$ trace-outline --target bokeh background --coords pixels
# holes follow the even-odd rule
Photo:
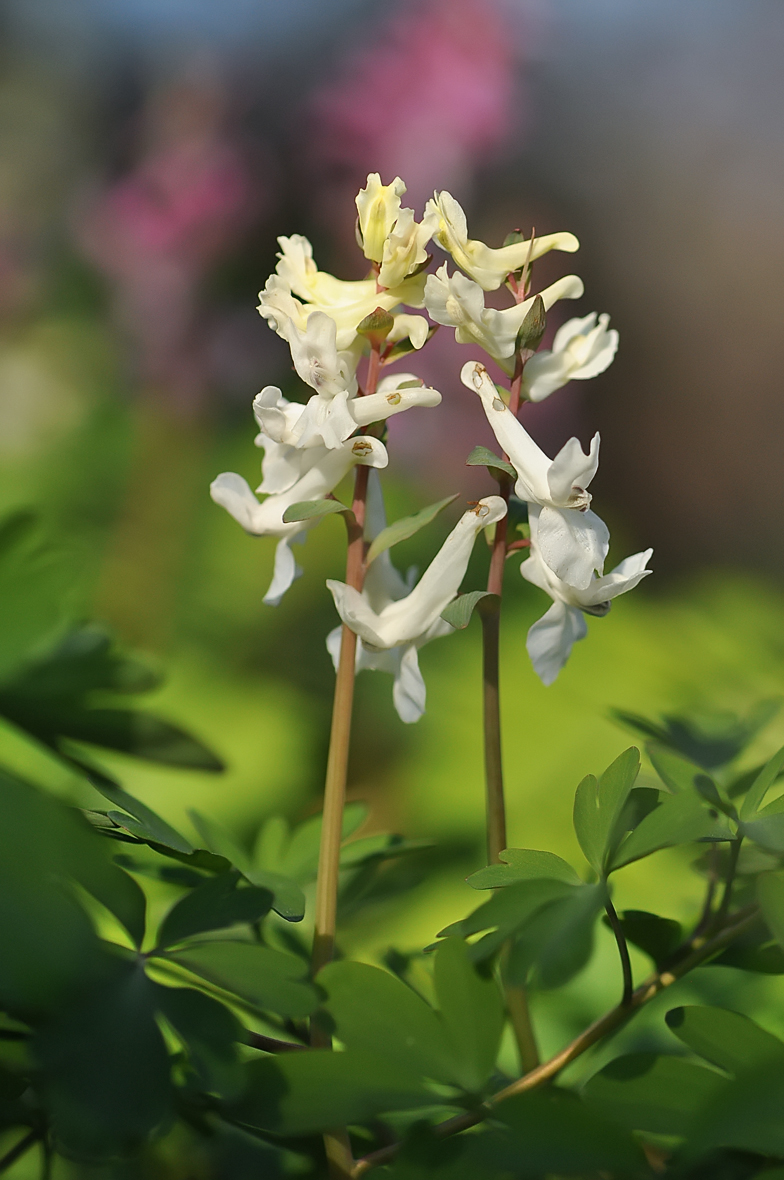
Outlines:
[[[248,538],[208,497],[208,482],[221,470],[258,473],[250,400],[265,383],[297,396],[286,348],[256,315],[256,294],[274,266],[276,234],[306,232],[324,269],[359,278],[365,265],[353,242],[354,196],[369,170],[404,177],[417,210],[435,187],[449,189],[468,208],[472,234],[498,245],[511,228],[575,231],[584,244],[576,263],[588,293],[567,315],[608,310],[622,338],[618,358],[607,375],[566,389],[530,412],[527,423],[546,449],[602,430],[603,466],[594,488],[599,509],[612,525],[616,557],[653,544],[655,576],[597,621],[555,686],[544,690],[527,663],[524,633],[545,604],[511,569],[502,661],[511,843],[578,855],[568,824],[574,786],[585,773],[602,769],[628,742],[608,711],[614,705],[651,715],[694,708],[744,710],[784,689],[784,548],[781,543],[784,191],[784,8],[774,0],[251,0],[5,0],[0,58],[0,510],[36,506],[70,571],[78,613],[110,623],[124,644],[163,664],[170,675],[154,706],[201,734],[230,764],[222,779],[115,762],[127,786],[180,825],[189,805],[217,818],[243,840],[275,809],[297,821],[319,807],[333,673],[322,641],[335,622],[324,578],[342,575],[342,533],[334,518],[312,532],[302,556],[306,571],[277,610],[262,605],[275,543]],[[367,672],[359,681],[350,795],[369,803],[368,831],[389,827],[438,841],[435,870],[403,903],[389,899],[347,924],[343,945],[363,956],[419,947],[476,901],[461,879],[482,862],[479,636],[473,628],[422,652],[429,710],[417,727],[404,727],[393,713],[389,678]],[[412,367],[445,394],[442,409],[393,419],[386,493],[394,517],[457,490],[467,499],[490,490],[463,462],[475,442],[490,442],[478,403],[456,377],[468,355],[442,329]],[[688,918],[701,888],[680,874],[681,854],[663,853],[621,876],[617,903]],[[755,1011],[768,1026],[784,1031],[782,984],[713,967],[688,987]],[[572,1009],[538,998],[546,1041],[553,1043],[618,988],[610,947],[594,967],[571,986]],[[451,523],[447,517],[394,552],[398,565],[425,564]],[[80,790],[42,757],[36,772],[71,798]],[[784,741],[782,719],[761,736],[750,761]],[[542,283],[568,268],[551,257],[536,270]],[[478,551],[468,580],[479,587],[487,556]],[[5,757],[29,758],[4,730]]]

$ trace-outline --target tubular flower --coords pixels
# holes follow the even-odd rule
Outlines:
[[[461,381],[478,394],[493,432],[518,473],[514,491],[520,499],[542,508],[539,514],[539,548],[543,559],[555,575],[578,589],[587,589],[596,571],[602,571],[609,545],[609,533],[603,521],[588,508],[592,498],[586,489],[598,470],[599,434],[594,435],[588,455],[584,454],[577,438],[570,439],[552,461],[548,458],[501,399],[486,369],[479,362],[469,362],[461,370]]]
[[[446,191],[434,194],[434,199],[428,202],[425,213],[437,217],[437,228],[434,234],[435,241],[450,254],[457,265],[486,291],[498,289],[510,273],[522,268],[529,257],[533,261],[551,250],[556,249],[571,253],[579,249],[579,241],[572,233],[564,232],[533,238],[533,248],[529,240],[496,249],[490,248],[481,241],[469,239],[465,213],[457,201]]]
[[[553,682],[569,657],[574,643],[587,636],[586,614],[602,617],[609,612],[612,599],[632,589],[653,571],[645,568],[654,550],[650,549],[626,558],[609,575],[594,577],[586,588],[579,590],[558,578],[543,559],[538,544],[539,509],[533,508],[530,513],[531,533],[531,554],[521,565],[522,577],[546,592],[553,600],[552,607],[528,630],[527,649],[536,673],[546,686]]]
[[[302,328],[312,311],[321,310],[336,322],[338,351],[349,349],[357,339],[356,327],[378,307],[390,312],[402,302],[417,308],[423,306],[424,274],[414,275],[389,290],[379,290],[375,278],[356,281],[344,281],[318,269],[312,255],[312,246],[302,234],[278,238],[281,248],[275,275],[270,276],[264,289],[259,295],[259,312],[281,336],[285,334],[279,325],[281,311],[300,322]]]
[[[314,447],[299,453],[298,475],[285,489],[269,495],[260,503],[244,478],[233,472],[219,474],[209,487],[212,499],[226,509],[249,534],[278,537],[273,578],[263,601],[269,605],[277,605],[285,592],[300,572],[289,546],[320,518],[286,524],[282,519],[285,509],[298,502],[322,499],[329,495],[351,468],[358,465],[380,468],[386,467],[388,460],[386,449],[380,441],[367,435],[344,442],[339,448]],[[273,484],[285,483],[286,457],[278,451],[271,471],[266,471],[259,492]],[[288,468],[289,477],[295,469],[293,465]]]
[[[372,651],[387,651],[396,647],[417,646],[453,629],[440,618],[441,613],[456,595],[466,571],[477,534],[506,515],[506,504],[500,496],[489,496],[480,501],[463,515],[417,584],[406,596],[394,599],[376,610],[368,596],[341,582],[330,580],[326,581],[342,621],[359,636],[364,646]]]
[[[368,174],[366,187],[360,191],[356,198],[359,232],[365,257],[379,264],[378,284],[385,288],[395,288],[415,270],[427,261],[428,256],[425,247],[432,236],[438,218],[429,212],[421,223],[416,223],[412,208],[401,208],[401,198],[406,191],[405,183],[398,177],[388,186],[381,184],[379,173]]]
[[[420,718],[425,709],[426,689],[418,664],[418,648],[432,639],[448,634],[455,629],[439,618],[418,642],[382,650],[366,647],[361,638],[357,639],[356,670],[377,670],[390,673],[393,677],[393,702],[400,718],[406,723],[413,723]],[[393,602],[403,599],[410,593],[416,572],[412,566],[405,580],[392,564],[389,549],[378,556],[368,569],[362,593],[363,597],[374,612],[379,613]],[[380,484],[377,473],[371,472],[368,487],[365,536],[367,541],[372,541],[387,524]],[[339,661],[343,628],[339,625],[327,635],[326,645],[336,670]]]
[[[534,301],[532,297],[506,309],[486,308],[482,289],[479,285],[457,272],[450,276],[445,263],[434,275],[428,275],[425,287],[425,302],[428,313],[439,324],[455,328],[455,337],[458,343],[477,344],[498,362],[502,369],[511,375],[513,371],[517,337],[524,319]],[[569,275],[558,280],[540,293],[547,311],[558,300],[564,298],[580,298],[585,287],[577,275]]]
[[[379,383],[376,393],[362,397],[349,397],[346,390],[330,399],[315,395],[304,405],[288,402],[276,387],[265,387],[254,400],[253,409],[261,431],[260,439],[265,438],[291,449],[310,449],[316,447],[339,448],[357,429],[388,418],[413,407],[433,408],[441,403],[441,393],[430,387],[426,387],[412,374],[400,373],[385,377]],[[257,445],[268,447],[266,442],[257,440]],[[278,452],[272,452],[277,457],[271,462],[278,463]]]
[[[606,313],[599,316],[594,312],[582,318],[574,318],[563,324],[555,334],[552,351],[543,350],[535,354],[526,364],[523,376],[522,393],[529,401],[540,402],[573,379],[591,379],[605,371],[612,362],[618,347],[619,337],[617,330],[608,329],[609,317]]]

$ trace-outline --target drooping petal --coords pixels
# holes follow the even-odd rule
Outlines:
[[[290,547],[291,543],[304,540],[306,535],[304,531],[293,536],[281,539],[276,547],[274,564],[273,577],[263,600],[266,605],[277,606],[294,581],[302,575],[303,571],[296,561]]]
[[[256,533],[255,523],[261,506],[246,480],[237,473],[225,472],[218,475],[210,484],[210,494],[213,501],[226,509],[233,518],[248,532],[252,534]]]
[[[529,521],[537,518],[537,543],[543,559],[556,576],[579,591],[589,587],[595,571],[602,572],[609,547],[609,530],[599,516],[588,509],[582,511],[546,506],[539,508],[532,505],[529,509]]]
[[[568,659],[574,643],[587,636],[587,625],[582,612],[560,601],[555,601],[542,618],[532,625],[528,632],[526,646],[534,668],[544,685],[548,686],[553,683]]]
[[[328,578],[326,584],[332,595],[338,613],[343,623],[358,635],[364,643],[375,649],[380,649],[395,646],[394,642],[388,644],[378,631],[379,617],[359,591],[345,583]]]
[[[403,723],[412,724],[419,720],[425,710],[426,702],[426,687],[419,668],[417,647],[413,643],[403,649],[393,687],[393,701],[397,712]]]

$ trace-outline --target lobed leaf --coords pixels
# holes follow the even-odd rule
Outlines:
[[[375,558],[395,545],[411,537],[432,521],[440,512],[457,498],[460,493],[456,493],[430,505],[407,517],[401,519],[386,527],[374,538],[367,552],[366,561],[367,566],[373,562]]]
[[[457,596],[441,613],[441,618],[456,629],[464,629],[470,621],[474,609],[478,609],[480,613],[488,613],[500,610],[500,599],[497,595],[483,591],[472,591]]]
[[[640,755],[637,747],[631,747],[618,757],[607,769],[598,780],[592,775],[588,775],[577,788],[574,805],[574,827],[580,845],[588,861],[600,877],[606,875],[619,838],[617,828],[625,805],[639,773],[640,765]]]
[[[203,882],[179,900],[166,914],[159,929],[157,940],[158,950],[180,943],[197,934],[245,923],[255,923],[269,912],[274,896],[269,890],[252,886],[239,888],[240,874],[234,870]]]
[[[157,957],[176,963],[201,978],[232,994],[257,1009],[270,1010],[284,1016],[297,1018],[309,1015],[318,1004],[318,993],[307,980],[308,966],[301,958],[257,943],[225,939],[218,941],[200,941],[176,950],[156,952]]]
[[[691,1050],[712,1064],[736,1077],[771,1062],[784,1062],[784,1042],[761,1028],[752,1020],[738,1012],[716,1007],[694,1005],[671,1009],[666,1016],[666,1023],[675,1036]]]
[[[336,513],[351,512],[350,508],[335,499],[327,499],[323,500],[298,502],[291,505],[284,511],[282,519],[284,523],[290,523],[312,519]]]
[[[564,860],[551,852],[527,849],[507,849],[499,854],[500,864],[493,864],[477,871],[467,878],[467,883],[474,889],[498,888],[519,881],[538,879],[548,879],[559,880],[572,885],[581,885],[582,881],[572,867]]]

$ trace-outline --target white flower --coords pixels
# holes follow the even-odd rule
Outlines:
[[[254,535],[266,535],[278,537],[273,578],[263,602],[276,606],[299,572],[289,545],[319,521],[318,517],[299,522],[285,523],[282,518],[286,509],[294,503],[323,499],[331,492],[352,467],[359,464],[379,468],[386,467],[388,460],[386,449],[380,441],[367,435],[346,441],[338,448],[315,447],[300,452],[295,462],[300,462],[298,477],[284,489],[259,502],[244,478],[232,472],[219,474],[210,486],[210,493],[213,500],[225,508],[246,531]],[[286,458],[278,453],[274,471],[278,484],[288,482],[279,473],[285,469]],[[268,483],[267,472],[259,489],[266,489]],[[289,476],[296,468],[292,465],[288,468]],[[271,475],[270,482],[276,481]]]
[[[486,369],[477,362],[469,362],[461,370],[461,380],[469,388],[477,392],[496,438],[518,473],[515,489],[516,496],[530,504],[542,506],[539,516],[539,548],[543,558],[555,575],[579,589],[588,588],[595,571],[602,571],[609,544],[609,533],[603,521],[588,508],[592,498],[586,490],[598,469],[599,435],[593,437],[589,453],[585,455],[577,438],[569,439],[553,461],[542,451],[501,399]]]
[[[386,241],[396,222],[401,210],[401,197],[406,193],[406,186],[399,176],[395,178],[391,185],[382,185],[379,173],[370,173],[367,178],[366,187],[360,190],[355,199],[358,213],[359,234],[362,240],[363,253],[367,259],[380,263],[383,257]]]
[[[574,318],[563,324],[555,334],[552,351],[541,350],[528,360],[523,373],[522,395],[530,401],[540,402],[573,379],[591,379],[605,371],[612,362],[618,347],[619,336],[617,331],[608,329],[609,317],[606,313],[599,316],[594,312],[582,318]]]
[[[449,633],[455,629],[440,618],[419,642],[381,650],[366,647],[361,638],[357,642],[355,667],[357,672],[364,670],[378,670],[393,675],[393,702],[400,718],[407,723],[416,722],[425,710],[426,689],[418,664],[418,649],[425,642]],[[416,571],[413,566],[404,580],[391,562],[390,551],[386,550],[372,562],[367,572],[362,594],[374,612],[378,613],[391,603],[405,597],[411,590]],[[366,540],[371,541],[386,527],[386,517],[378,474],[371,471],[368,485],[365,534]],[[343,629],[341,624],[327,635],[326,644],[336,670],[339,662]]]
[[[410,590],[392,566],[387,554],[382,554],[370,566],[362,594],[340,581],[326,581],[342,621],[359,636],[361,646],[357,665],[389,671],[395,676],[394,701],[402,721],[416,721],[424,710],[425,688],[418,668],[417,649],[433,639],[450,633],[454,629],[439,616],[457,593],[465,573],[477,535],[506,514],[506,504],[500,496],[492,496],[484,499],[464,514],[414,588]],[[328,641],[334,661],[339,654],[339,633],[332,632]],[[384,562],[375,573],[374,568],[378,562]]]
[[[530,241],[525,241],[497,249],[492,249],[480,241],[468,239],[466,215],[458,203],[447,191],[434,194],[434,199],[428,202],[425,212],[436,215],[438,227],[434,235],[435,239],[452,257],[455,263],[485,290],[495,290],[504,282],[509,274],[523,267],[530,251],[531,261],[553,249],[574,253],[579,247],[579,242],[572,233],[563,232],[535,238],[532,250]]]
[[[281,248],[275,275],[270,276],[264,289],[259,295],[259,312],[279,334],[284,335],[280,325],[281,315],[285,314],[304,329],[309,315],[316,310],[323,311],[335,321],[337,332],[336,345],[339,352],[351,348],[357,340],[356,329],[360,322],[379,307],[390,312],[401,302],[417,308],[423,306],[424,274],[416,275],[406,279],[389,290],[380,289],[374,278],[356,281],[343,281],[326,272],[319,271],[313,259],[311,243],[301,235],[278,238]]]
[[[652,549],[628,557],[606,576],[593,578],[586,589],[578,590],[558,578],[543,559],[537,544],[539,511],[533,508],[530,515],[531,531],[531,555],[520,565],[523,577],[549,594],[554,603],[543,616],[528,630],[527,649],[535,670],[545,686],[552,683],[569,657],[573,644],[588,635],[585,614],[604,616],[609,612],[612,599],[632,589],[652,571],[646,568]]]
[[[428,313],[439,324],[455,328],[455,337],[458,343],[477,344],[496,360],[507,373],[512,374],[517,336],[523,321],[534,302],[533,297],[506,309],[486,308],[482,289],[478,284],[455,271],[450,277],[445,263],[435,274],[427,277],[425,288],[425,302]],[[559,279],[540,293],[547,311],[558,300],[564,298],[579,298],[583,293],[584,287],[578,276],[571,275]]]
[[[366,187],[356,196],[359,230],[365,257],[380,264],[378,279],[380,287],[395,288],[413,271],[426,262],[428,256],[425,247],[432,235],[438,220],[436,214],[428,213],[421,223],[417,223],[412,208],[401,208],[401,198],[407,190],[399,176],[388,187],[382,184],[378,173],[368,174]]]
[[[266,386],[254,400],[253,408],[261,433],[256,444],[268,448],[267,439],[290,450],[296,448],[308,452],[314,447],[338,448],[359,428],[381,421],[413,407],[433,408],[441,403],[441,393],[430,387],[425,387],[413,374],[399,373],[384,378],[379,382],[376,393],[362,397],[349,397],[346,391],[331,398],[315,395],[304,405],[288,402],[277,387]],[[269,470],[285,462],[290,468],[295,461],[292,456],[273,449]],[[262,467],[266,480],[267,466]]]

